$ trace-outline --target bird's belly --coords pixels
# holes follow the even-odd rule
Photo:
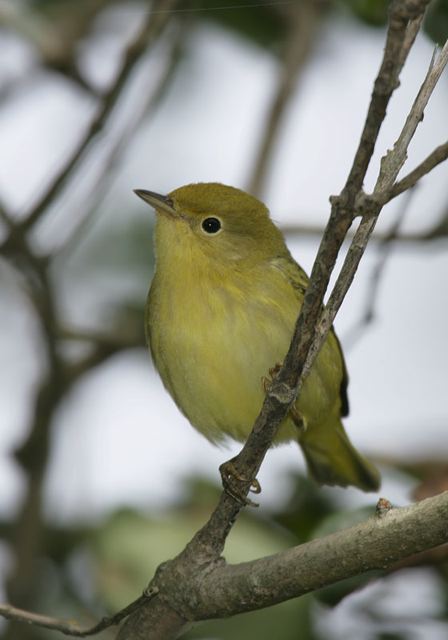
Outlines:
[[[204,304],[198,308],[192,305],[177,312],[175,316],[157,319],[149,317],[149,336],[154,359],[163,381],[181,410],[193,425],[211,441],[218,442],[227,436],[240,441],[246,439],[261,408],[264,398],[263,377],[268,375],[269,369],[284,358],[289,344],[292,328],[269,304],[265,309],[261,303],[249,301],[246,305],[230,305],[214,310],[212,305],[204,316]],[[294,437],[285,433],[282,439]]]
[[[269,375],[269,369],[282,362],[287,352],[300,305],[299,301],[277,287],[267,293],[262,286],[248,298],[233,290],[216,288],[205,291],[189,286],[177,286],[180,282],[174,282],[163,290],[172,294],[160,296],[157,280],[151,290],[148,308],[148,335],[154,362],[166,387],[180,409],[193,425],[211,441],[218,442],[227,436],[240,441],[246,439],[261,408],[264,398],[263,378]],[[341,378],[341,362],[335,342],[327,339],[302,389],[296,407],[308,429],[322,422],[338,403]],[[287,419],[280,428],[276,442],[298,438],[299,434],[291,420]]]

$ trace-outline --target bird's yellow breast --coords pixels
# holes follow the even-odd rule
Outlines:
[[[216,442],[227,435],[238,440],[246,439],[261,408],[264,396],[262,379],[275,364],[282,361],[287,351],[302,298],[275,262],[270,261],[249,265],[237,261],[223,265],[204,258],[196,244],[186,242],[183,233],[188,233],[179,221],[176,234],[171,233],[170,249],[162,246],[155,276],[151,287],[147,310],[147,332],[155,364],[165,385],[181,410],[193,425],[209,439]],[[318,420],[321,414],[329,411],[338,398],[341,374],[341,366],[333,347],[327,342],[310,377],[306,382],[300,399],[299,408],[307,420]],[[281,440],[297,438],[297,431],[291,421],[286,421],[278,435]],[[159,229],[159,246],[166,239]]]

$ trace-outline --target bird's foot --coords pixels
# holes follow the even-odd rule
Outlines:
[[[261,490],[260,482],[256,479],[250,479],[243,476],[237,471],[234,462],[234,458],[220,465],[219,470],[221,475],[223,487],[226,493],[240,504],[243,506],[259,507],[259,504],[249,499],[246,494],[248,483],[249,485],[249,489],[252,493],[259,494]]]
[[[268,376],[264,376],[261,378],[262,386],[264,393],[268,392],[273,380],[280,370],[282,366],[282,363],[276,363],[275,365],[268,370]]]
[[[289,411],[288,413],[292,420],[294,424],[300,432],[300,434],[306,433],[305,432],[307,427],[305,422],[302,416],[298,410],[295,406],[292,406]]]
[[[262,386],[264,393],[268,392],[273,380],[280,370],[282,366],[282,363],[276,363],[273,367],[269,369],[269,376],[262,376]],[[302,435],[306,430],[306,424],[300,413],[297,408],[293,405],[289,410],[288,414]]]

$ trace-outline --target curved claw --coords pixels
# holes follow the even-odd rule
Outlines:
[[[261,492],[261,486],[257,479],[250,481],[246,478],[242,477],[240,473],[236,469],[232,459],[222,464],[219,468],[221,476],[223,487],[226,493],[235,500],[242,506],[248,506],[259,507],[258,503],[254,502],[245,495],[244,488],[240,485],[246,485],[250,482],[250,491],[257,494]]]
[[[261,486],[258,480],[256,479],[254,479],[251,483],[250,490],[252,493],[259,494],[261,493]]]

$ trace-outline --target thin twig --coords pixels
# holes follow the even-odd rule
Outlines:
[[[360,318],[349,332],[348,337],[343,341],[346,351],[352,347],[362,334],[375,319],[375,310],[382,276],[388,259],[391,254],[394,244],[398,236],[398,233],[415,192],[415,188],[409,189],[405,194],[394,223],[386,235],[379,240],[378,245],[378,258],[370,276],[370,284],[367,295],[365,308]]]
[[[448,158],[448,141],[441,145],[440,145],[433,151],[412,171],[400,180],[395,183],[390,192],[389,201],[415,185],[420,179],[438,165],[443,162]]]
[[[416,18],[410,21],[407,27],[405,36],[403,42],[402,50],[400,54],[400,58],[399,63],[401,68],[403,68],[407,58],[408,53],[411,49],[413,45],[421,27],[424,16],[424,12]]]
[[[380,172],[374,190],[375,195],[386,194],[393,186],[398,174],[407,158],[407,152],[410,142],[414,135],[418,125],[423,119],[423,114],[429,99],[448,61],[448,40],[437,57],[432,58],[428,71],[407,118],[399,137],[395,143],[393,149],[389,151],[382,159]]]
[[[65,635],[73,637],[86,637],[98,634],[108,628],[117,625],[125,618],[139,609],[157,595],[158,591],[155,587],[154,589],[147,589],[140,597],[112,616],[103,618],[99,622],[92,626],[84,629],[80,628],[78,624],[20,609],[7,604],[0,604],[0,615],[7,619],[18,622],[22,622],[42,628],[46,628],[54,631],[58,631]]]
[[[327,304],[320,317],[316,330],[320,337],[314,343],[308,354],[304,373],[308,374],[316,356],[324,342],[339,309],[352,282],[369,239],[374,229],[383,205],[390,199],[389,195],[397,176],[407,157],[407,149],[419,123],[422,119],[424,110],[440,76],[448,61],[448,40],[438,58],[431,60],[430,67],[411,109],[401,132],[392,149],[382,158],[380,169],[373,193],[369,196],[363,193],[360,189],[355,200],[355,207],[363,212],[363,216],[354,236]]]
[[[399,76],[415,39],[413,35],[415,27],[413,23],[421,20],[430,0],[422,0],[411,7],[411,3],[394,0],[389,8],[389,26],[386,38],[385,52],[382,61],[374,86],[372,97],[358,147],[352,165],[346,184],[341,195],[341,205],[353,208],[354,204],[352,200],[361,189],[371,160],[381,125],[386,115],[386,109],[392,93],[397,87],[399,83]],[[415,16],[411,15],[415,9]]]

